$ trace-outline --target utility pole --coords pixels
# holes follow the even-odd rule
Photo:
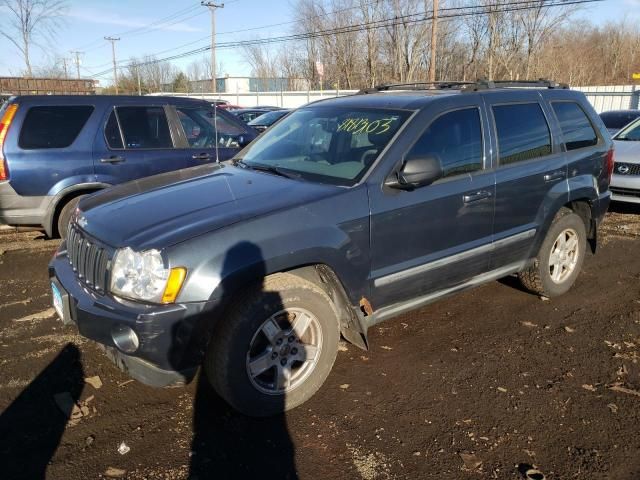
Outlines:
[[[117,69],[115,49],[115,42],[120,40],[120,38],[110,37],[104,37],[105,39],[106,40],[111,42],[112,46],[112,52],[113,68],[115,87],[115,92],[117,96],[119,92],[118,86],[118,82]]]
[[[67,60],[66,56],[65,58],[62,59],[63,62],[64,76],[65,79],[68,79],[67,61]]]
[[[436,74],[436,64],[437,42],[438,15],[439,5],[439,0],[433,0],[433,9],[431,29],[431,42],[429,70],[429,82],[435,82]]]
[[[216,4],[212,2],[206,1],[201,1],[201,5],[209,8],[211,15],[211,59],[212,89],[212,93],[217,93],[216,72],[216,42],[215,38],[216,34],[216,19],[215,21],[216,10],[219,8],[224,8],[224,4]]]
[[[75,56],[75,60],[74,63],[76,64],[77,74],[77,79],[80,79],[80,55],[84,52],[76,51],[71,51],[69,52]]]
[[[142,95],[141,90],[141,82],[139,69],[139,65],[136,63],[135,67],[137,79],[138,89],[138,95],[140,96]]]

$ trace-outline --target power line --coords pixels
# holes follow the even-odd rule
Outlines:
[[[216,32],[216,37],[224,35],[229,35],[254,31],[300,23],[295,19],[294,21],[290,21],[264,25],[236,30]],[[372,5],[377,4],[380,0],[373,0],[373,1],[356,6],[335,10],[312,16],[306,18],[307,20],[321,18]],[[154,55],[158,55],[178,50],[187,46],[193,45],[202,41],[210,38],[210,34],[205,36],[178,46],[153,53]],[[92,66],[93,69],[101,68],[112,63],[110,62],[106,62],[102,64]],[[224,3],[228,5],[240,0],[231,0]],[[89,50],[89,51],[105,47],[104,44]]]
[[[420,12],[353,25],[318,31],[259,39],[220,43],[216,44],[216,49],[229,49],[247,46],[280,43],[318,38],[360,31],[364,28],[373,29],[384,28],[399,25],[406,25],[424,22],[433,20],[433,16],[427,16],[427,12]],[[476,6],[441,8],[440,12],[449,12],[462,11],[457,13],[444,14],[439,16],[439,20],[446,20],[473,15],[482,15],[545,8],[600,2],[605,0],[551,0],[541,5],[540,0],[526,0],[513,2],[489,4]],[[144,65],[180,59],[211,50],[211,46],[203,46],[198,48],[170,56],[137,64]],[[99,72],[98,76],[104,72]]]
[[[198,9],[198,5],[196,4],[181,9],[166,16],[141,26],[115,34],[116,35],[121,37],[146,29],[157,30],[161,24],[174,20],[178,17],[188,14]],[[80,48],[88,51],[95,50],[96,48],[100,48],[104,45],[94,46],[99,43],[104,39],[96,39]],[[185,18],[178,21],[183,21],[189,18]],[[199,15],[202,12],[198,12]]]

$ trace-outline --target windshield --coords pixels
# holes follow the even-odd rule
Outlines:
[[[621,131],[616,135],[614,136],[614,140],[633,141],[640,141],[640,118],[630,124]]]
[[[247,125],[270,125],[283,116],[287,114],[290,110],[276,110],[271,112],[265,113],[250,121]]]
[[[336,108],[328,107],[311,107],[303,109],[296,110],[268,130],[244,151],[242,161],[245,166],[269,167],[296,174],[302,179],[338,185],[353,185],[364,175],[410,114],[408,111]]]

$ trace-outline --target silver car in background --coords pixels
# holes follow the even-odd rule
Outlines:
[[[614,110],[601,113],[599,115],[608,131],[613,136],[623,128],[639,117],[640,117],[640,110],[636,109],[628,109],[626,110]]]
[[[640,204],[640,118],[637,119],[625,127],[613,137],[615,148],[615,163],[612,177],[610,187],[612,194],[612,200],[617,201],[635,203]]]

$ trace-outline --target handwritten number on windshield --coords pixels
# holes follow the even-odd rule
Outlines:
[[[385,118],[372,121],[366,118],[348,118],[338,125],[337,132],[344,131],[355,134],[364,133],[375,135],[382,134],[388,131],[391,127],[392,122],[394,122],[397,118]]]

